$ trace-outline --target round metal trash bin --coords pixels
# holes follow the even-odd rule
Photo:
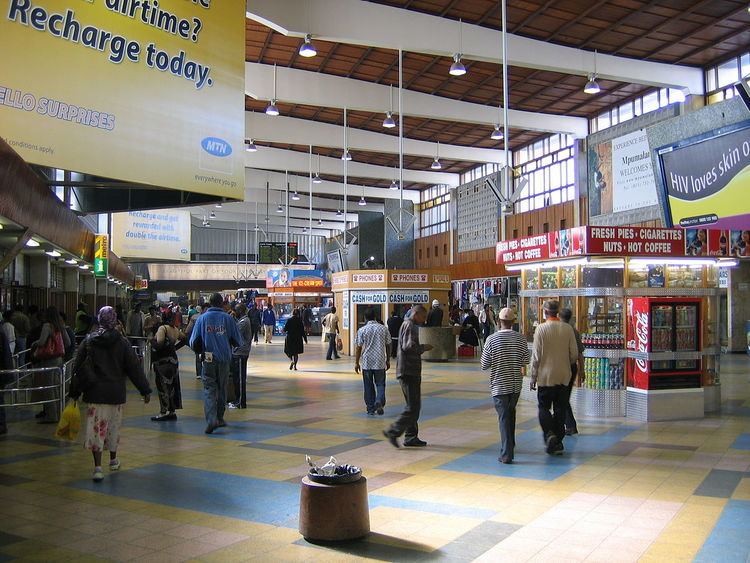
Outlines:
[[[299,524],[299,532],[307,541],[342,541],[362,538],[370,533],[369,509],[366,478],[362,477],[355,482],[339,485],[328,485],[311,481],[308,477],[304,477],[301,484]]]

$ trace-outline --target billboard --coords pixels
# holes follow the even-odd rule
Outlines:
[[[750,228],[750,199],[746,196],[750,191],[750,120],[742,123],[683,141],[657,150],[664,196],[665,219],[668,226],[695,227],[706,226],[711,228],[737,230]]]
[[[285,268],[275,270],[271,270],[267,271],[266,288],[283,288],[304,289],[321,288],[330,286],[327,274],[321,270],[297,270]]]
[[[161,211],[138,211],[112,214],[111,234],[113,252],[123,258],[132,258],[177,261],[190,261],[191,253],[191,220],[189,211],[159,210]]]
[[[143,2],[123,0],[0,0],[0,103],[0,136],[29,163],[144,184],[240,199],[244,191],[244,95],[245,3],[210,0]]]
[[[596,145],[589,150],[589,159],[591,168],[589,192],[590,196],[590,215],[595,216],[630,211],[659,204],[648,139],[645,130],[639,130]]]

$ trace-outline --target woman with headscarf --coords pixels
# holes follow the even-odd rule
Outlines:
[[[174,314],[170,312],[164,316],[162,325],[157,329],[153,343],[151,357],[154,370],[160,405],[160,414],[152,417],[151,421],[161,421],[176,420],[176,409],[182,409],[181,390],[179,372],[179,364],[176,351],[186,344],[186,336],[177,326],[178,320]]]
[[[308,343],[305,328],[300,313],[300,309],[294,309],[292,317],[288,319],[284,327],[286,338],[284,348],[285,353],[291,360],[289,370],[297,370],[297,366],[299,355],[304,353],[304,343]]]
[[[99,329],[89,335],[76,351],[73,362],[73,375],[70,387],[70,397],[77,400],[82,394],[84,402],[88,403],[86,410],[86,433],[84,447],[92,452],[94,464],[93,481],[103,481],[102,454],[105,449],[110,451],[109,469],[114,472],[120,468],[117,452],[124,405],[126,401],[126,378],[130,379],[143,397],[145,404],[150,401],[151,389],[138,359],[129,342],[117,329],[117,317],[113,307],[105,306],[100,311],[98,317]]]

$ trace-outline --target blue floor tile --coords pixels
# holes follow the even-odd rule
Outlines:
[[[729,500],[722,512],[718,521],[694,561],[704,563],[720,561],[725,562],[744,562],[750,560],[750,536],[747,532],[750,519],[750,501]]]
[[[750,433],[743,433],[738,436],[732,445],[730,449],[750,450]]]
[[[75,482],[70,485],[78,489],[94,491],[115,496],[157,503],[173,507],[273,525],[296,525],[299,506],[299,484],[265,480],[163,464],[156,464],[144,467],[107,475],[103,482],[95,483],[89,480]]]
[[[453,505],[431,502],[416,501],[405,499],[371,494],[369,497],[369,507],[371,510],[379,506],[405,509],[423,512],[461,517],[481,519],[485,520],[493,517],[497,511],[472,507],[462,507]]]

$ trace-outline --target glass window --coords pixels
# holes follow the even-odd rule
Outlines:
[[[646,113],[653,111],[659,108],[658,94],[657,90],[648,94],[643,97],[643,112]]]
[[[750,53],[746,53],[741,56],[741,77],[746,77],[750,75]]]
[[[717,67],[718,77],[718,87],[723,87],[738,81],[739,77],[738,58],[734,58],[721,64]]]

